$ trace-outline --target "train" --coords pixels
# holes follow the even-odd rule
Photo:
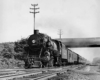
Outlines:
[[[27,41],[28,46],[24,48],[27,53],[25,60],[25,68],[26,68],[43,67],[41,68],[46,67],[50,67],[59,66],[57,67],[61,66],[65,66],[71,64],[76,64],[83,63],[87,62],[83,60],[86,60],[83,58],[78,54],[74,52],[68,48],[60,41],[55,39],[53,39],[49,36],[47,34],[41,33],[40,34],[39,30],[34,30],[34,34],[30,35]]]

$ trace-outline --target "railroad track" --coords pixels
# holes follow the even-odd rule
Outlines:
[[[43,78],[43,80],[44,80],[45,77],[45,79],[48,78],[55,76],[56,76],[57,72],[58,74],[59,72],[56,68],[56,71],[55,72],[52,68],[52,70],[46,70],[48,69],[40,71],[36,72],[38,71],[24,73],[15,74],[11,74],[5,75],[0,76],[0,80],[9,80],[13,79],[17,78],[15,79],[22,78],[24,80],[24,78],[28,78],[29,77],[33,79],[34,80],[35,79],[39,79]]]
[[[10,80],[16,78],[24,77],[27,76],[34,75],[42,73],[42,71],[35,71],[33,72],[21,73],[9,74],[0,76],[0,80]]]
[[[56,68],[52,68],[38,69],[21,69],[23,70],[19,69],[15,70],[11,70],[11,73],[10,70],[7,74],[5,71],[5,74],[1,75],[0,76],[0,80],[14,80],[12,79],[17,80],[25,80],[27,77],[27,80],[45,80],[52,77],[57,76],[57,74],[60,74],[65,72],[70,69],[74,69],[80,66],[69,67],[71,66],[67,67]],[[14,71],[16,72],[13,72]]]

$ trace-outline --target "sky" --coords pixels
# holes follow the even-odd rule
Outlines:
[[[100,0],[0,0],[0,42],[6,42],[20,40],[21,38],[25,38],[32,34],[33,32],[33,14],[30,13],[30,8],[32,8],[31,4],[38,4],[38,6],[40,9],[36,11],[40,11],[40,13],[37,13],[36,16],[36,29],[39,29],[39,31],[47,34],[53,38],[59,38],[59,29],[63,30],[62,31],[62,38],[81,38],[96,37],[100,37]],[[90,61],[91,61],[96,57],[100,57],[100,48],[72,48],[72,50],[76,52]]]

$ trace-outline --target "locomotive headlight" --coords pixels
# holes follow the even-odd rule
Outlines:
[[[33,40],[32,39],[32,43],[35,43],[37,41]]]

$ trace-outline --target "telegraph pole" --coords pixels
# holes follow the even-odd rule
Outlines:
[[[62,32],[61,28],[60,30],[59,28],[59,34],[58,34],[61,41]]]
[[[36,12],[37,9],[40,9],[35,7],[39,5],[37,4],[32,4],[30,5],[34,7],[33,8],[29,8],[33,10],[33,12],[29,12],[33,14],[34,23],[33,26],[33,33],[35,29],[35,14],[38,13],[40,13],[38,12],[40,11]]]

